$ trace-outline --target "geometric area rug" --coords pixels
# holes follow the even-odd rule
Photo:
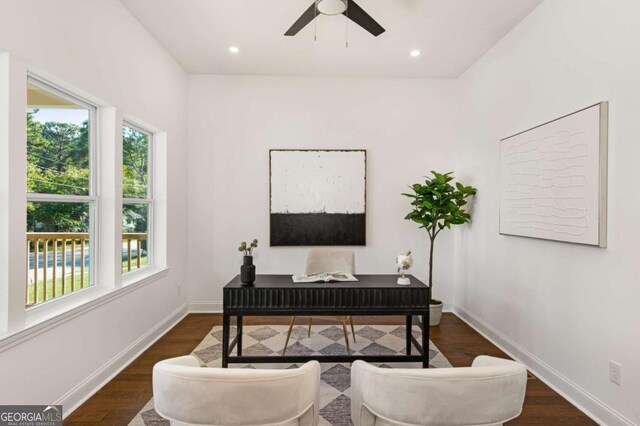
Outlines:
[[[320,408],[319,426],[353,426],[350,414],[350,363],[321,363]],[[310,338],[307,334],[307,326],[294,326],[287,350],[287,355],[309,355],[313,354],[328,355],[347,354],[342,327],[334,325],[313,325]],[[356,342],[354,343],[348,326],[351,353],[370,355],[392,355],[405,353],[405,327],[397,325],[366,325],[355,327]],[[282,352],[288,327],[283,325],[243,326],[243,355],[257,355],[278,357]],[[217,368],[221,367],[222,343],[222,326],[216,326],[193,351],[191,355],[195,356],[203,367]],[[129,424],[131,426],[168,426],[170,423],[156,413],[151,399]],[[431,341],[429,351],[430,367],[438,368],[451,367],[449,362]],[[230,364],[231,368],[288,369],[299,365],[281,363],[261,364],[256,365],[238,364]],[[389,368],[421,368],[421,363],[388,363],[376,365]],[[413,333],[419,341],[421,330],[414,325]],[[235,327],[231,327],[231,336],[235,335]]]

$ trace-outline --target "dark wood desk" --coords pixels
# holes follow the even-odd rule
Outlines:
[[[428,368],[429,360],[429,310],[430,288],[411,275],[411,285],[401,286],[396,284],[397,275],[357,275],[359,282],[298,284],[294,284],[290,275],[258,275],[253,286],[244,286],[238,275],[223,288],[223,341],[222,366],[227,367],[229,363],[295,363],[317,360],[321,362],[351,362],[357,359],[373,362],[422,362],[423,368]],[[302,356],[298,355],[274,356],[242,356],[242,330],[243,316],[294,316],[348,315],[356,316],[387,315],[404,315],[406,319],[406,355],[354,355]],[[418,321],[422,331],[420,342],[412,334],[413,316],[422,316],[425,326]],[[233,316],[237,317],[237,334],[230,343],[230,321]],[[412,343],[416,346],[420,355],[412,355]],[[237,356],[230,356],[234,347],[237,347]]]

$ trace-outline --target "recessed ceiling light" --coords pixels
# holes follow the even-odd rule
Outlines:
[[[410,53],[410,54],[412,57],[416,57],[420,56],[421,52],[418,50],[412,50]]]
[[[229,46],[229,51],[232,53],[239,53],[239,48],[235,46],[231,46],[230,48]]]

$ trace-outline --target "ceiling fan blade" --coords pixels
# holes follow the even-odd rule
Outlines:
[[[366,12],[358,5],[352,0],[348,0],[348,8],[343,14],[366,30],[376,37],[386,31],[380,24],[379,24]]]
[[[308,24],[313,21],[317,14],[315,9],[316,5],[315,1],[298,19],[287,31],[284,35],[287,36],[294,36]]]

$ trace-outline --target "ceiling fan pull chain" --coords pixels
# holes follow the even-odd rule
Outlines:
[[[348,0],[347,1],[347,7],[345,13],[346,21],[346,48],[350,47],[349,46],[349,34],[348,30],[349,24],[349,19],[348,15],[349,13]]]

